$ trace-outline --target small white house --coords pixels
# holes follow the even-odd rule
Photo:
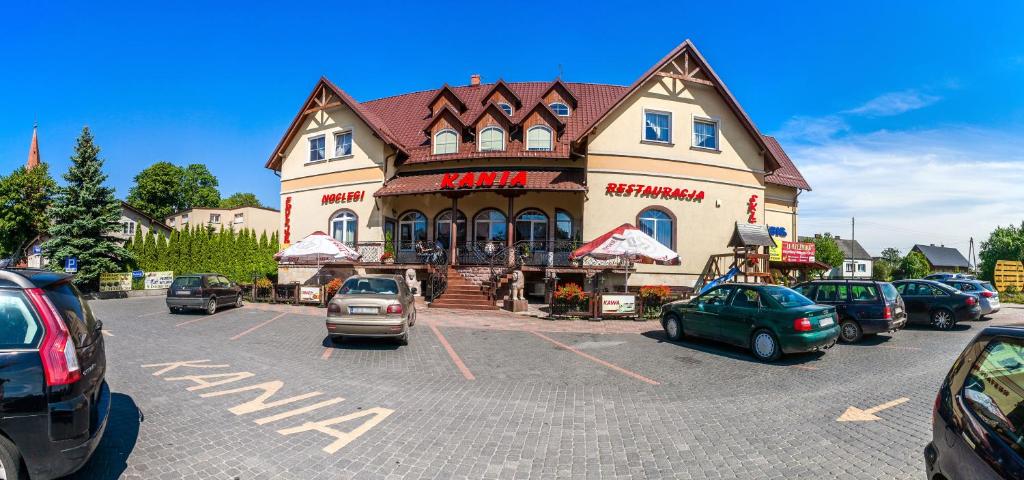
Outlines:
[[[855,240],[845,240],[838,237],[834,237],[837,243],[844,256],[844,261],[841,267],[833,268],[829,273],[829,278],[864,279],[871,279],[873,272],[873,257]]]

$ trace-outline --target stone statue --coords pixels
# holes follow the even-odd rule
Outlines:
[[[405,281],[408,287],[413,295],[421,295],[421,282],[417,280],[417,275],[415,270],[411,268],[405,270]]]
[[[511,300],[525,300],[524,290],[525,288],[525,278],[521,270],[516,270],[512,272],[512,279],[510,285]]]

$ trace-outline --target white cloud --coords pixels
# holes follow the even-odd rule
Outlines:
[[[857,107],[843,112],[849,114],[873,117],[884,116],[891,116],[926,107],[940,101],[941,97],[930,95],[912,89],[903,91],[886,93],[878,96]]]
[[[894,246],[905,252],[915,243],[952,245],[967,255],[968,239],[973,236],[978,246],[996,225],[1019,224],[1024,218],[1024,129],[1000,131],[956,126],[919,131],[881,131],[820,142],[783,145],[814,189],[800,196],[801,234],[810,234],[829,231],[847,238],[850,234],[850,217],[857,217],[856,238],[873,254],[877,255],[884,247]]]
[[[785,139],[795,139],[808,142],[825,142],[840,133],[848,131],[849,127],[840,115],[829,115],[821,117],[795,116],[786,121],[776,136]]]

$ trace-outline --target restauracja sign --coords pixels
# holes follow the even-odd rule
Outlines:
[[[696,190],[682,189],[669,187],[640,184],[608,183],[606,187],[606,194],[610,195],[671,198],[675,199],[693,201],[699,202],[705,198],[705,192]]]

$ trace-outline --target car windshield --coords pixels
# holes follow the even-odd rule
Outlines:
[[[981,282],[981,286],[985,289],[991,292],[995,292],[997,291],[995,287],[989,282]]]
[[[762,287],[762,292],[773,299],[779,305],[785,308],[792,307],[796,307],[813,305],[814,302],[797,292],[786,287],[776,286]]]
[[[172,284],[171,288],[179,288],[183,289],[188,288],[201,288],[201,282],[200,277],[190,276],[188,277],[181,277],[175,278]]]
[[[365,294],[392,295],[398,293],[398,285],[394,280],[385,278],[349,278],[343,285],[338,293],[341,294]]]
[[[890,283],[880,283],[881,288],[884,298],[891,301],[897,299],[899,295],[895,287]]]

